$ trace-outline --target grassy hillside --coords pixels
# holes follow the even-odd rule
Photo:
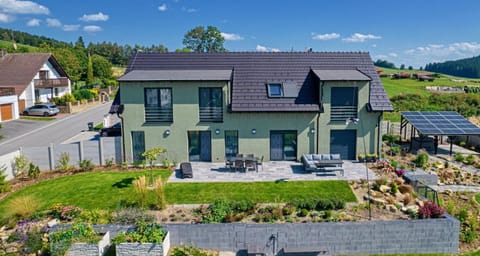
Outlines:
[[[4,49],[8,51],[7,52],[11,53],[30,52],[36,52],[37,49],[38,48],[27,45],[21,44],[16,43],[17,48],[16,50],[14,49],[13,44],[12,42],[8,41],[0,40],[0,49]]]

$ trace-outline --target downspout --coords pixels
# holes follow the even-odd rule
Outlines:
[[[125,146],[124,129],[124,118],[120,115],[120,111],[117,112],[117,116],[121,121],[121,132],[122,150],[122,161],[125,162],[126,162]]]
[[[314,153],[317,154],[319,153],[319,133],[320,135],[319,129],[320,113],[320,111],[317,115],[316,130],[316,135],[315,133],[316,139],[316,149]]]
[[[378,130],[377,137],[377,144],[378,142],[377,151],[378,159],[382,159],[382,155],[381,154],[383,151],[381,137],[381,121],[383,116],[383,112],[380,112],[379,116],[378,117],[377,126]]]

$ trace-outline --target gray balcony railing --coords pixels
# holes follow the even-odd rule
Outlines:
[[[162,109],[158,107],[149,107],[145,106],[145,121],[148,122],[173,122],[173,109]]]
[[[34,84],[36,88],[47,88],[64,87],[68,87],[68,78],[64,77],[60,78],[50,79],[36,79],[34,80]]]
[[[331,121],[341,121],[345,122],[348,118],[358,118],[358,107],[356,106],[331,106],[331,110],[330,113],[331,117]]]
[[[201,122],[223,122],[223,108],[221,107],[200,107],[200,114],[199,112]]]

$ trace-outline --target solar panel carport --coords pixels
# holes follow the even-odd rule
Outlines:
[[[433,111],[429,112],[410,111],[406,112],[401,112],[401,118],[400,135],[404,134],[406,138],[406,127],[407,123],[411,123],[412,127],[410,142],[412,147],[413,138],[415,137],[415,131],[418,131],[420,135],[431,136],[435,136],[435,153],[437,152],[438,142],[438,136],[478,135],[480,135],[480,128],[456,112],[450,111],[439,111],[437,112]],[[450,139],[450,156],[452,153],[452,139]]]

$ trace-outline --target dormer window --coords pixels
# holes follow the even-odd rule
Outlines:
[[[283,88],[281,83],[269,83],[268,86],[268,96],[271,97],[283,97]]]

